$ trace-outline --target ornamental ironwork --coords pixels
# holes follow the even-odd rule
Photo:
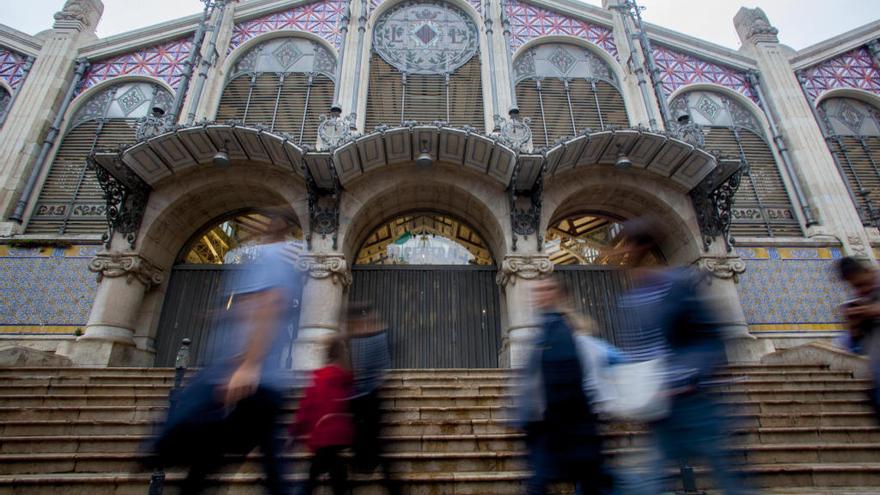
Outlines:
[[[72,120],[71,129],[84,122],[105,119],[137,119],[156,114],[158,109],[159,114],[169,114],[173,106],[174,96],[159,85],[147,82],[129,82],[116,85],[106,89],[93,96],[77,110]]]
[[[544,175],[546,171],[546,157],[541,165],[541,169],[535,182],[531,189],[526,191],[517,191],[518,176],[520,164],[516,164],[509,187],[509,203],[512,234],[512,250],[517,251],[518,236],[536,235],[538,251],[542,249],[544,242],[544,237],[540,231],[540,221],[543,203],[543,189]],[[525,201],[526,206],[518,206]]]
[[[105,195],[106,207],[106,216],[108,228],[102,239],[107,249],[111,247],[113,236],[117,233],[122,234],[131,247],[134,248],[149,196],[150,190],[149,186],[145,183],[117,157],[114,161],[113,172],[95,164],[90,156],[88,160],[89,166],[94,168],[99,183]]]
[[[475,56],[479,47],[478,27],[464,11],[450,3],[405,2],[398,5],[383,14],[376,24],[373,41],[375,51],[388,63],[402,72],[413,74],[445,74],[452,73]]]
[[[335,81],[336,65],[335,56],[323,45],[319,42],[291,36],[282,38],[275,38],[259,44],[246,52],[236,63],[229,78],[231,80],[243,74],[264,73],[286,74],[291,73],[318,73],[322,74]]]
[[[526,79],[534,79],[553,78],[570,80],[575,79],[604,80],[616,86],[617,80],[610,66],[598,56],[588,49],[574,45],[562,43],[547,43],[530,48],[517,58],[514,64],[514,74],[517,82]]]
[[[730,236],[730,229],[733,218],[734,197],[740,185],[745,166],[741,161],[718,159],[719,166],[702,181],[690,194],[703,238],[704,249],[708,250],[715,237],[721,236],[729,253],[732,249],[732,240]]]
[[[683,115],[690,117],[690,123],[704,126],[725,127],[740,127],[748,129],[759,135],[764,136],[762,128],[754,114],[741,103],[726,95],[717,92],[696,90],[683,93],[670,102],[670,111],[677,120]]]

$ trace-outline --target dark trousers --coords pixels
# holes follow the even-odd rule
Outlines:
[[[263,466],[266,476],[266,487],[269,493],[276,495],[289,494],[289,488],[284,478],[285,470],[281,458],[283,443],[277,421],[284,401],[281,392],[261,387],[251,396],[241,401],[229,411],[217,399],[216,386],[194,378],[194,383],[182,391],[177,398],[175,406],[153,447],[157,464],[164,467],[178,465],[190,467],[189,474],[181,486],[181,495],[197,494],[205,488],[205,477],[222,466],[226,454],[246,454],[258,446],[263,454]]]
[[[526,442],[530,467],[532,471],[532,475],[527,482],[527,495],[546,495],[549,484],[559,481],[564,482],[573,482],[576,486],[578,495],[606,495],[612,493],[613,480],[611,475],[605,467],[599,451],[600,447],[598,439],[590,443],[594,444],[581,446],[586,450],[597,450],[597,455],[567,455],[564,448],[562,453],[556,446],[554,435],[532,429],[527,434]]]
[[[311,495],[320,476],[325,473],[329,473],[333,495],[344,495],[348,493],[347,467],[343,459],[340,454],[344,447],[324,447],[326,448],[317,449],[312,460],[307,481],[303,485],[301,495]]]
[[[351,409],[353,414],[355,430],[354,449],[354,466],[357,471],[364,472],[373,472],[377,467],[381,468],[385,486],[390,495],[395,495],[401,491],[392,477],[389,464],[386,458],[382,456],[383,446],[381,439],[382,427],[382,420],[381,399],[378,394],[378,389],[368,394],[355,398],[351,402]]]

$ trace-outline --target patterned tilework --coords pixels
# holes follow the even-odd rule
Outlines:
[[[105,59],[94,61],[85,77],[84,89],[105,80],[124,75],[141,75],[152,76],[163,80],[176,90],[186,69],[185,63],[190,54],[192,47],[192,35],[177,40],[149,47],[142,48],[137,51],[116,56]]]
[[[4,80],[14,91],[24,81],[24,69],[27,63],[27,58],[20,54],[0,47],[0,79]]]
[[[861,47],[848,52],[803,70],[802,73],[806,81],[805,87],[813,100],[828,90],[842,88],[857,88],[880,94],[880,69],[866,47]]]
[[[734,90],[757,102],[757,98],[748,82],[746,72],[736,69],[726,67],[653,43],[652,48],[661,83],[667,96],[679,88],[693,83],[714,83]]]
[[[316,2],[297,6],[288,10],[237,23],[234,27],[229,49],[231,51],[246,41],[261,34],[281,30],[297,30],[318,35],[339,49],[341,41],[340,23],[346,11],[347,5],[346,0],[323,0]]]
[[[0,333],[72,333],[86,324],[97,286],[94,274],[88,270],[88,262],[100,248],[99,246],[76,246],[65,249],[49,247],[37,248],[18,248],[0,245]]]
[[[602,25],[592,24],[586,21],[570,17],[516,0],[508,0],[506,14],[510,22],[511,36],[511,50],[514,51],[528,41],[541,36],[552,35],[566,35],[578,37],[589,41],[595,44],[617,59],[618,53],[611,29]]]
[[[839,248],[758,248],[738,247],[737,252],[746,264],[746,271],[741,275],[737,286],[746,319],[754,331],[770,331],[791,330],[800,331],[835,330],[840,328],[841,318],[836,309],[847,297],[847,287],[834,276],[834,260],[841,257]]]
[[[465,0],[482,16],[483,10],[481,0]],[[382,4],[385,0],[370,0],[368,8],[369,13],[372,13],[378,6]]]

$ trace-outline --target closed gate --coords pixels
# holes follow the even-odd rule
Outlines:
[[[495,280],[496,268],[492,266],[464,266],[371,265],[353,267],[353,282],[348,300],[373,303],[381,316],[390,327],[393,364],[395,368],[493,368],[498,366],[498,355],[500,348],[499,290]]]
[[[556,266],[555,270],[571,289],[573,302],[578,311],[593,318],[598,327],[598,336],[614,344],[619,344],[617,336],[630,322],[629,318],[618,310],[617,302],[620,295],[626,289],[627,283],[626,273],[622,270],[605,266],[563,265]]]

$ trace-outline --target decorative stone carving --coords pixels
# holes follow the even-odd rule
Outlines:
[[[499,141],[517,151],[524,152],[527,145],[531,139],[532,133],[529,126],[530,122],[530,118],[520,119],[512,114],[510,119],[506,119],[498,115],[494,116],[495,122],[498,132],[492,136]]]
[[[96,273],[99,284],[105,278],[111,278],[126,277],[128,284],[137,279],[148,290],[162,283],[164,279],[164,271],[136,253],[130,252],[100,252],[89,263],[89,270]]]
[[[747,266],[742,259],[738,257],[724,257],[720,258],[710,257],[705,257],[698,260],[697,265],[699,269],[711,275],[716,278],[724,280],[728,280],[732,279],[734,282],[738,282],[738,276],[745,272]]]
[[[538,254],[523,255],[515,254],[506,256],[503,261],[496,277],[496,281],[498,285],[505,287],[509,284],[514,285],[517,279],[532,280],[542,278],[553,272],[553,265],[546,255]]]
[[[750,9],[743,6],[734,17],[734,23],[741,40],[756,43],[778,43],[778,29],[772,26],[763,10],[759,8]]]
[[[297,268],[307,273],[310,278],[319,279],[325,279],[330,278],[333,283],[341,285],[345,288],[349,287],[352,282],[352,276],[344,256],[341,254],[303,254],[297,261]]]
[[[852,256],[859,258],[870,259],[870,256],[867,248],[863,242],[861,236],[857,233],[847,234],[847,242],[849,246]]]
[[[56,29],[74,29],[78,31],[89,30],[94,30],[103,12],[103,5],[100,1],[92,0],[67,0],[62,10],[54,14],[55,23],[53,27]]]
[[[322,115],[318,131],[323,147],[329,149],[334,149],[357,137],[357,135],[353,130],[355,127],[355,116],[353,113],[344,117],[334,108],[330,116],[326,116]]]

